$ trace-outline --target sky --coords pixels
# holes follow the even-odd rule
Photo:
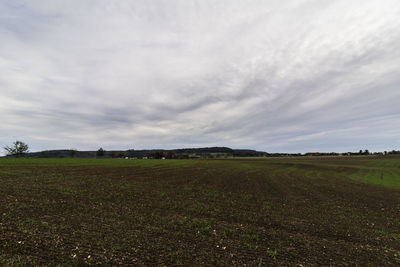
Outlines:
[[[8,146],[17,139],[26,142],[32,151],[59,149],[95,150],[101,147],[105,149],[181,148],[219,146],[255,149],[270,152],[339,152],[364,150],[377,151],[400,149],[400,0],[262,0],[117,0],[0,0],[0,147]]]

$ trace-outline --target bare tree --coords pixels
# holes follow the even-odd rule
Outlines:
[[[8,146],[4,147],[5,151],[6,151],[7,155],[11,155],[17,157],[19,157],[28,152],[29,152],[29,147],[26,143],[17,140],[17,141],[14,142],[12,146]]]

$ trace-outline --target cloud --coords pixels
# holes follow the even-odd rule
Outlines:
[[[400,41],[400,3],[394,0],[380,1],[267,1],[116,1],[110,0],[58,1],[42,0],[33,2],[4,0],[0,4],[0,108],[1,115],[0,142],[6,144],[20,138],[31,145],[32,150],[59,148],[95,149],[101,146],[105,148],[186,147],[220,145],[251,148],[269,151],[303,152],[310,151],[346,151],[367,148],[371,150],[399,149],[400,109],[397,103],[400,98],[400,53],[397,46]]]

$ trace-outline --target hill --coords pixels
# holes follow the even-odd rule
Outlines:
[[[126,158],[124,157],[133,158],[203,158],[236,157],[260,157],[270,155],[266,152],[247,149],[233,149],[226,147],[205,147],[203,148],[192,148],[170,149],[171,150],[164,149],[136,150],[132,149],[126,150],[117,150],[105,151],[101,157],[108,158]],[[99,157],[96,151],[89,151],[67,150],[63,149],[61,150],[49,150],[38,152],[33,152],[25,154],[24,157],[33,158],[65,158],[69,157],[86,158],[92,158]]]

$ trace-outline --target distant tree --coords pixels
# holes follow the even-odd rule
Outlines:
[[[365,155],[369,155],[370,154],[368,149],[367,148],[364,152]]]
[[[75,157],[75,156],[77,152],[77,150],[75,149],[70,149],[68,153],[70,157]]]
[[[167,159],[171,159],[175,158],[175,154],[173,152],[169,151],[169,153],[168,151],[166,157]]]
[[[103,157],[105,154],[105,150],[103,148],[99,148],[96,153],[96,156],[101,157]]]
[[[156,151],[158,152],[153,153],[152,155],[154,159],[160,159],[164,157],[164,153],[162,152]]]
[[[26,143],[16,140],[11,147],[8,146],[4,147],[5,151],[6,151],[7,155],[11,155],[17,157],[19,157],[28,152],[29,152],[29,147]]]

